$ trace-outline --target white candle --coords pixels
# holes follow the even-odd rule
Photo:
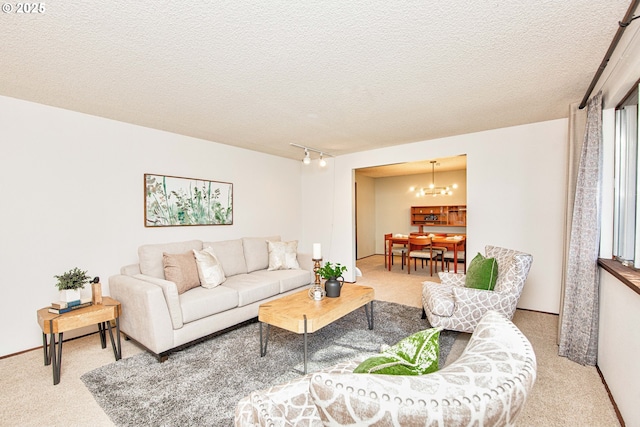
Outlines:
[[[313,259],[320,259],[322,258],[321,251],[321,244],[319,243],[314,243],[313,246]]]

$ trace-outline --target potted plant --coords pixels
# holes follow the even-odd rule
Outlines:
[[[342,273],[346,271],[348,267],[343,266],[339,263],[334,263],[326,262],[324,266],[320,267],[317,272],[322,278],[326,279],[325,286],[326,297],[339,297],[341,288],[344,283],[344,279],[342,277]]]
[[[87,274],[87,271],[80,270],[80,269],[76,267],[60,275],[53,276],[59,281],[55,285],[60,292],[60,300],[68,302],[80,299],[80,290],[89,282],[90,278]]]

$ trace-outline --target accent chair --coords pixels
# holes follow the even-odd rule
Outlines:
[[[422,300],[423,306],[423,318],[426,317],[432,326],[445,329],[470,333],[474,331],[481,318],[490,310],[495,310],[508,318],[512,319],[526,279],[533,261],[532,255],[514,250],[493,246],[485,246],[486,258],[496,258],[498,272],[494,290],[477,289],[465,286],[466,273],[439,272],[441,283],[427,281],[423,282]]]

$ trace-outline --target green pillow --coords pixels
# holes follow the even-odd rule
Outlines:
[[[402,340],[393,346],[389,347],[380,354],[369,358],[362,362],[355,368],[354,373],[362,373],[396,375],[420,375],[435,372],[439,366],[439,336],[441,328],[433,328],[418,332]]]
[[[482,254],[478,253],[472,261],[467,269],[465,281],[465,287],[488,290],[493,290],[497,281],[498,267],[497,262],[495,258],[485,258]]]

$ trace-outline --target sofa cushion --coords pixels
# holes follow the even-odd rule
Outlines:
[[[258,238],[244,238],[242,239],[244,255],[248,273],[258,270],[267,269],[269,263],[268,248],[267,241],[280,241],[280,236],[268,236],[270,237]]]
[[[296,241],[284,242],[280,242],[268,241],[268,270],[295,269],[299,269],[300,267],[297,261],[297,239]]]
[[[182,294],[192,288],[200,286],[200,281],[197,267],[194,255],[192,251],[191,251],[180,254],[173,254],[163,253],[163,259],[164,273],[166,280],[173,282],[177,285],[178,294]]]
[[[253,275],[263,277],[267,280],[278,280],[280,285],[279,292],[282,293],[310,284],[313,280],[313,276],[311,272],[307,270],[297,269],[291,269],[289,270],[273,270],[275,271],[261,270],[250,273]]]
[[[276,277],[266,277],[253,274],[242,274],[228,277],[223,286],[236,290],[239,297],[238,306],[244,306],[273,296],[278,295],[280,286],[279,281]]]
[[[221,264],[225,274],[227,277],[239,274],[247,274],[247,267],[244,255],[242,239],[236,239],[232,240],[213,242],[207,242],[203,243],[204,247],[210,246],[216,255]]]
[[[495,258],[486,258],[480,253],[478,253],[471,262],[466,273],[465,286],[471,288],[489,290],[493,290],[495,286],[498,274],[498,266]]]
[[[201,250],[203,246],[201,240],[192,240],[188,241],[159,244],[153,244],[143,245],[138,248],[138,252],[140,268],[140,273],[157,278],[164,279],[163,253],[168,253],[172,254],[183,253],[190,251],[194,249]]]
[[[182,311],[183,320],[184,324],[234,308],[238,306],[238,292],[225,286],[218,286],[214,288],[208,288],[198,287],[191,290],[180,295],[180,303]]]
[[[354,373],[400,375],[422,375],[434,372],[439,368],[439,342],[440,328],[425,329],[403,339],[396,344],[382,351],[381,354],[371,357],[362,362],[354,369]]]
[[[211,247],[205,247],[202,251],[192,250],[195,257],[200,283],[202,287],[209,288],[213,288],[223,283],[226,278],[221,265]]]

